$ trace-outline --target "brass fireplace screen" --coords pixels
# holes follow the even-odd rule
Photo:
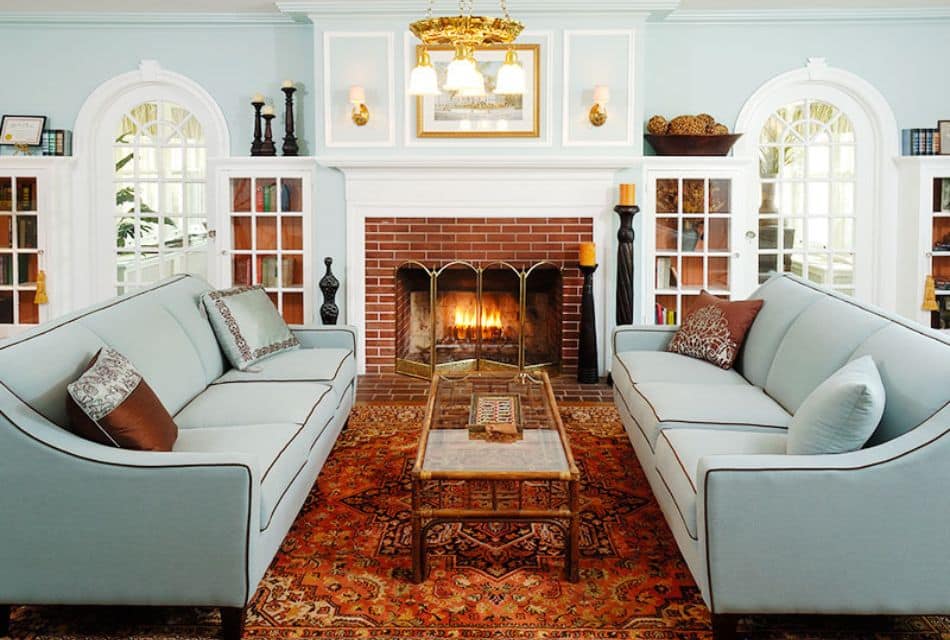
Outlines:
[[[396,269],[395,334],[397,372],[420,377],[430,377],[437,371],[465,372],[479,370],[559,370],[561,358],[562,267],[547,261],[519,267],[506,262],[478,263],[455,261],[440,267],[432,267],[410,260]]]

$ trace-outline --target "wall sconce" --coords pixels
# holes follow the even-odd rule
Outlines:
[[[598,85],[594,89],[593,105],[589,113],[589,119],[592,125],[596,127],[603,126],[606,122],[608,117],[606,107],[610,99],[610,91],[609,87],[602,85]]]
[[[369,121],[370,117],[369,111],[366,105],[366,96],[364,88],[360,86],[351,86],[349,94],[349,102],[353,105],[351,117],[353,121],[356,125],[361,127],[366,125]]]

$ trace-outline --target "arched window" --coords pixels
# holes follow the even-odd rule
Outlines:
[[[856,222],[855,200],[857,167],[855,151],[859,148],[851,118],[835,105],[822,100],[804,99],[779,107],[766,121],[759,135],[759,179],[761,187],[758,227],[758,278],[762,283],[770,272],[789,272],[850,295],[855,294]],[[870,224],[870,220],[863,219],[856,224]]]
[[[209,228],[206,207],[207,148],[202,125],[188,109],[172,102],[156,100],[140,103],[121,116],[116,130],[113,153],[114,159],[116,290],[121,294],[177,273],[186,272],[207,277]]]
[[[757,176],[753,182],[754,204],[745,218],[736,218],[746,242],[739,247],[737,296],[747,294],[772,271],[794,273],[820,285],[890,308],[895,308],[897,250],[895,233],[897,197],[892,158],[898,151],[898,129],[890,106],[873,86],[851,73],[827,66],[823,59],[810,59],[806,67],[785,73],[764,84],[742,107],[735,129],[745,134],[734,149],[737,156],[757,159]]]
[[[228,155],[230,143],[226,123],[218,105],[204,89],[186,77],[162,69],[155,61],[143,61],[138,70],[112,78],[97,88],[85,102],[77,119],[74,149],[80,161],[80,190],[88,192],[88,207],[77,206],[76,229],[88,229],[86,238],[77,233],[73,249],[78,255],[89,254],[89,271],[75,276],[74,306],[91,303],[112,295],[127,293],[183,271],[199,275],[215,283],[213,249],[214,231],[208,208],[208,160]]]

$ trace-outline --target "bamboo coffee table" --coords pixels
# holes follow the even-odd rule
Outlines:
[[[426,534],[432,526],[443,523],[480,521],[545,522],[559,526],[565,535],[565,571],[568,581],[578,581],[579,475],[554,397],[549,378],[545,372],[525,374],[478,372],[466,375],[436,375],[432,380],[424,424],[412,477],[412,553],[414,582],[422,582],[426,575]],[[523,429],[520,436],[497,442],[469,432],[471,399],[476,395],[514,397]]]

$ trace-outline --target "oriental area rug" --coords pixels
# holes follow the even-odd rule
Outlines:
[[[424,409],[413,405],[358,405],[326,464],[306,504],[268,572],[249,611],[245,636],[249,640],[305,639],[428,640],[522,640],[527,639],[710,640],[709,615],[643,475],[615,410],[607,404],[564,405],[561,411],[583,479],[580,582],[572,584],[562,580],[563,537],[559,529],[545,525],[494,524],[444,525],[429,532],[430,576],[419,586],[410,582],[410,474]],[[210,639],[218,636],[219,613],[213,609],[98,607],[20,607],[12,611],[15,638],[78,640],[155,640]],[[741,637],[768,640],[859,639],[950,640],[950,619],[937,617],[897,618],[834,618],[784,617],[742,620]]]

